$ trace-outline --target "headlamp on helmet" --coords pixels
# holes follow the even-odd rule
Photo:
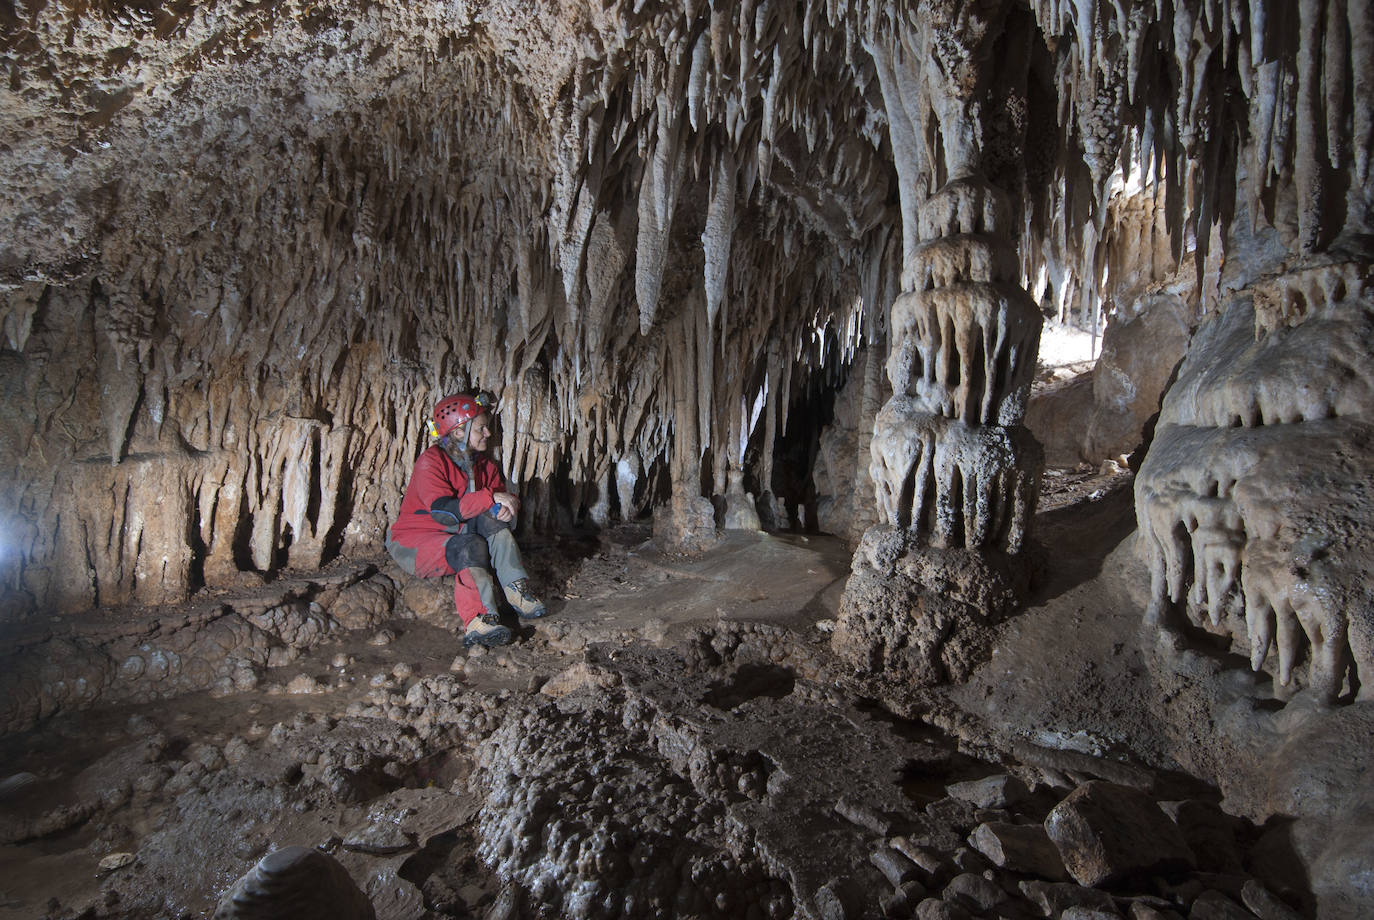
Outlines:
[[[481,391],[476,394],[457,394],[446,397],[436,404],[431,417],[427,422],[429,434],[435,438],[443,438],[456,428],[485,412],[493,411],[496,403],[496,397],[488,391]]]

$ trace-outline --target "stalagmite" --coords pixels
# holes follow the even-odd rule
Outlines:
[[[989,38],[1002,32],[1005,8],[988,7],[947,19],[950,10],[935,11],[889,38],[895,53],[879,55],[879,76],[889,111],[910,116],[910,130],[892,136],[911,147],[899,160],[905,232],[900,294],[891,306],[886,370],[893,394],[874,419],[870,472],[882,525],[865,533],[831,644],[846,660],[866,668],[877,667],[920,685],[958,678],[969,662],[986,653],[984,624],[1007,612],[1018,581],[1008,561],[1022,551],[1035,507],[1042,457],[1040,445],[1021,424],[1039,345],[1042,314],[1020,283],[1010,200],[987,177],[988,149],[997,143],[1015,151],[1023,141],[1013,127],[996,128],[976,111],[975,90],[992,78],[994,53]],[[1027,65],[1023,59],[1003,72],[1009,87],[1017,87]],[[939,564],[951,571],[932,592],[925,568]],[[921,72],[919,61],[933,59],[932,72]]]

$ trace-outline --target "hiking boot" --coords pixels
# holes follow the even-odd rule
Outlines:
[[[511,641],[511,633],[508,628],[500,624],[496,615],[488,613],[477,616],[467,625],[464,636],[464,648],[470,648],[475,645],[490,647],[506,645]]]
[[[530,619],[542,617],[547,612],[544,603],[533,596],[528,591],[528,580],[521,578],[504,587],[504,592],[508,602],[521,618]]]

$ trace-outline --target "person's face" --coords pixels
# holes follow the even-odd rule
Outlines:
[[[469,451],[480,452],[486,450],[492,434],[491,419],[487,412],[473,418],[469,423],[470,431],[468,442]]]

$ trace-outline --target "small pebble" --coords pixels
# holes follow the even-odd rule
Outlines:
[[[378,646],[385,646],[390,644],[396,639],[396,635],[391,629],[382,629],[373,636],[369,641],[371,645]]]
[[[414,669],[412,665],[404,662],[400,662],[395,665],[392,670],[392,675],[399,680],[406,680],[414,674]]]
[[[340,652],[334,656],[331,663],[332,667],[337,668],[343,668],[348,666],[353,663],[354,659],[345,653]]]
[[[228,763],[236,763],[240,762],[247,756],[250,751],[249,745],[244,738],[236,737],[231,739],[226,744],[224,748],[224,757]]]
[[[315,693],[320,691],[320,687],[317,681],[309,675],[301,674],[292,679],[287,686],[287,692],[293,694],[306,694]]]

